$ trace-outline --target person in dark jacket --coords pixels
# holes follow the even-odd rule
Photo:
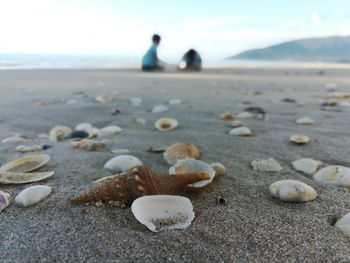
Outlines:
[[[202,60],[199,54],[196,50],[192,49],[190,49],[190,50],[186,52],[178,65],[178,69],[181,71],[201,71],[202,67]]]

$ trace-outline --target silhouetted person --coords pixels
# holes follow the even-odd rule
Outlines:
[[[202,68],[202,60],[199,54],[196,50],[192,49],[191,49],[185,53],[178,66],[178,69],[182,71],[200,71]]]
[[[159,71],[163,70],[163,66],[162,66],[160,61],[157,56],[157,49],[160,43],[161,39],[161,38],[159,35],[155,34],[152,38],[152,45],[150,48],[143,57],[142,60],[142,70],[145,71]]]

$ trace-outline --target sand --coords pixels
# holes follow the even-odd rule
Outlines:
[[[129,208],[123,209],[107,205],[98,207],[94,205],[70,205],[69,199],[97,179],[110,174],[101,168],[114,154],[107,152],[90,152],[71,148],[69,141],[54,143],[52,148],[45,151],[52,156],[49,164],[38,171],[55,171],[55,176],[39,183],[51,186],[54,192],[39,204],[26,208],[16,207],[14,202],[0,214],[0,262],[350,262],[350,239],[333,226],[338,211],[350,208],[350,195],[347,189],[321,185],[291,168],[291,162],[306,157],[320,160],[327,164],[350,166],[350,139],[349,108],[339,108],[341,112],[320,110],[326,92],[325,83],[336,82],[340,91],[350,91],[350,68],[236,68],[231,69],[213,69],[197,74],[162,73],[146,74],[135,71],[65,70],[36,70],[0,71],[0,140],[19,132],[33,138],[24,143],[30,145],[48,142],[37,137],[39,133],[48,133],[51,127],[59,124],[74,128],[79,122],[90,122],[99,127],[115,124],[124,129],[121,133],[110,138],[107,144],[113,149],[129,149],[131,153],[158,172],[167,173],[168,167],[161,155],[147,152],[148,147],[189,141],[200,149],[203,161],[210,163],[219,161],[227,167],[228,175],[217,178],[206,188],[196,192],[185,191],[181,194],[191,199],[196,214],[191,226],[184,230],[171,230],[153,233],[135,219]],[[268,186],[279,179],[296,179],[311,185],[320,195],[315,201],[301,204],[285,203],[274,198],[268,193]],[[229,135],[230,122],[219,121],[220,113],[230,111],[237,113],[250,106],[263,107],[270,120],[245,119],[241,120],[255,133],[253,137],[245,138]],[[254,172],[249,165],[252,160],[275,158],[285,169],[280,173]],[[177,118],[180,127],[173,131],[161,133],[154,129],[154,120],[164,116]],[[0,164],[25,155],[15,152],[16,144],[0,143]],[[311,144],[304,146],[293,145],[287,139],[295,133],[303,133],[311,137]],[[156,114],[150,112],[155,105],[166,104],[172,98],[182,99],[182,105],[168,105],[169,111]],[[9,192],[13,197],[32,183],[27,185],[1,185],[0,190]],[[309,116],[315,120],[315,125],[296,125],[295,118]],[[112,104],[99,104],[94,101],[96,95],[112,96]],[[137,107],[131,106],[129,98],[142,97],[143,103]],[[298,103],[281,102],[282,98],[294,98]],[[219,196],[226,198],[226,204],[216,204]],[[136,118],[146,118],[145,126],[136,122]],[[36,104],[45,100],[52,103],[46,106]],[[117,109],[121,113],[112,115]]]

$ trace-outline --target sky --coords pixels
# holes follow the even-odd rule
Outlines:
[[[149,48],[151,35],[156,32],[162,36],[162,40],[159,50],[159,56],[167,58],[179,58],[188,48],[196,48],[202,56],[208,59],[221,59],[248,49],[263,47],[285,41],[299,38],[335,35],[350,35],[350,0],[248,0],[244,1],[226,0],[178,0],[174,1],[154,0],[6,0],[0,0],[0,53],[32,53],[55,54],[104,55],[115,55],[129,57],[139,57]]]

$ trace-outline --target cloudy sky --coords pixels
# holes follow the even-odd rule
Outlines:
[[[339,35],[350,35],[350,10],[349,0],[249,0],[245,1],[225,0],[179,0],[175,1],[153,0],[10,0],[0,0],[0,53],[43,53],[66,54],[106,54],[138,57],[142,55],[149,46],[151,36],[155,31],[162,36],[160,55],[167,58],[180,57],[188,48],[195,47],[205,58],[218,59],[226,57],[247,49],[261,47],[291,39],[316,36]]]

